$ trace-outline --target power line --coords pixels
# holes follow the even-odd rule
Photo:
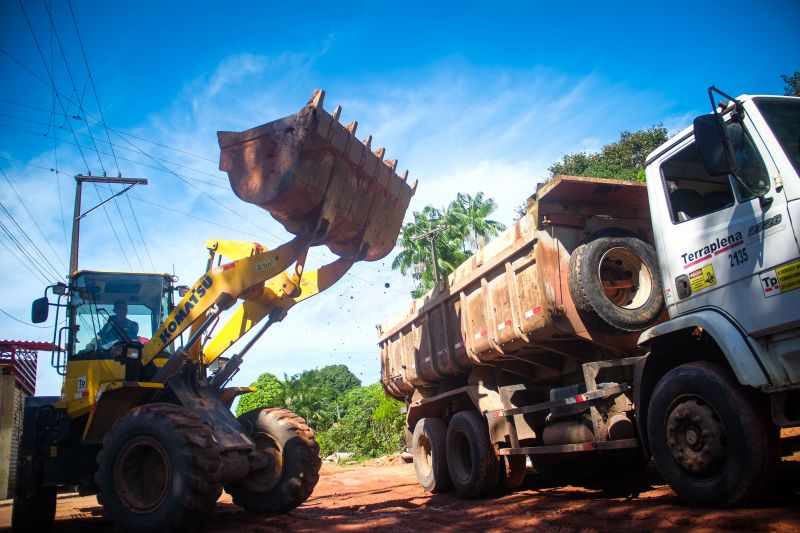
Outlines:
[[[15,248],[29,261],[28,265],[33,268],[45,279],[48,284],[54,283],[54,279],[58,279],[57,275],[51,278],[54,274],[46,272],[47,269],[34,257],[29,253],[25,249],[19,241],[14,235],[1,220],[0,222],[0,227],[6,235],[7,239],[11,241]],[[7,249],[12,250],[12,249],[7,247]],[[24,264],[26,262],[20,261]]]
[[[29,326],[41,329],[50,329],[52,326],[40,326],[35,324],[29,323],[13,316],[4,310],[5,309],[0,308],[0,312],[9,318],[27,326]]]
[[[153,159],[167,163],[174,166],[209,176],[221,181],[229,181],[218,173],[216,174],[191,167],[175,162],[165,158],[160,158],[153,156]],[[49,123],[23,117],[16,115],[5,113],[0,113],[0,116],[39,125],[48,126],[49,132]],[[113,147],[131,152],[137,152],[130,148],[102,140],[98,141]],[[30,133],[45,136],[49,134],[42,134],[30,130],[26,130]],[[84,137],[89,137],[89,135],[78,132],[75,134]],[[121,158],[124,161],[134,162],[145,165],[142,163]],[[91,125],[101,125],[98,121]],[[59,129],[63,129],[63,126],[58,126]],[[89,122],[84,120],[88,126]],[[161,170],[157,167],[149,167],[154,168]],[[103,152],[104,155],[110,155]]]
[[[44,234],[38,223],[29,210],[25,202],[21,197],[3,169],[0,166],[0,171],[21,205],[39,232],[39,233],[45,241],[55,257],[59,257],[59,254],[57,253],[48,239]],[[62,259],[59,259],[63,268],[67,268]]]
[[[124,158],[118,155],[118,159],[152,169],[179,176],[187,180],[191,180],[213,187],[219,188],[227,191],[229,188],[223,185],[203,180],[199,178],[178,174],[162,166],[156,166],[130,159]],[[2,123],[0,123],[0,127],[4,127],[41,137],[47,136],[35,131],[20,127]],[[61,140],[65,143],[73,146],[87,148],[87,147],[72,142],[67,140]],[[106,155],[110,155],[104,152],[100,152]]]
[[[216,165],[218,161],[207,157],[190,152],[136,135],[116,129],[108,125],[108,129],[118,135],[131,138],[183,154],[199,159],[207,161]],[[0,97],[1,102],[38,111],[49,112],[49,110],[43,108],[6,99]],[[9,57],[35,76],[44,83],[47,84],[47,82],[33,73],[28,68],[23,65],[6,51],[0,48],[0,51],[9,56]],[[114,145],[118,148],[127,149],[119,145]],[[95,119],[90,113],[85,113]],[[195,169],[194,170],[198,172],[204,172]],[[95,121],[94,124],[100,123]],[[57,114],[61,116],[67,115]]]
[[[59,279],[61,277],[58,272],[58,269],[51,263],[47,257],[28,235],[15,219],[5,206],[0,202],[0,209],[16,227],[22,235],[41,258],[50,268],[49,274],[53,275],[55,279]],[[31,257],[32,257],[32,254],[27,254]]]

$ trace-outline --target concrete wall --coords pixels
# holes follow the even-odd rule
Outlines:
[[[21,435],[25,399],[26,395],[17,385],[15,376],[3,374],[0,377],[0,500],[13,497],[16,480],[16,467],[18,446]]]

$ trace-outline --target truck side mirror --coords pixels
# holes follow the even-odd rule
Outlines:
[[[696,144],[702,160],[708,174],[715,176],[734,174],[736,169],[736,162],[732,143],[727,134],[722,116],[716,114],[704,115],[695,118],[693,125]]]
[[[33,301],[32,306],[31,315],[31,319],[33,323],[41,323],[46,321],[48,317],[49,311],[49,302],[46,296]]]

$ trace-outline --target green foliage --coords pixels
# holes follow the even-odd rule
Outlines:
[[[237,416],[257,407],[284,407],[294,412],[305,419],[315,430],[324,430],[341,417],[341,410],[338,404],[339,397],[347,391],[360,386],[360,380],[344,365],[331,365],[318,369],[308,370],[290,377],[284,375],[284,382],[268,372],[263,374],[251,385],[257,388],[256,392],[242,395],[236,410]]]
[[[800,96],[800,71],[795,71],[792,76],[781,75],[782,80],[785,82],[784,95],[789,96]]]
[[[618,179],[633,181],[644,181],[644,164],[647,155],[668,139],[668,132],[663,125],[659,124],[647,129],[634,132],[622,131],[619,140],[604,146],[599,153],[578,152],[564,155],[561,160],[557,162],[548,169],[551,177],[558,175],[571,175]]]
[[[258,379],[250,385],[257,388],[255,392],[242,395],[236,409],[236,415],[238,416],[253,409],[261,407],[275,407],[284,406],[285,402],[285,391],[284,384],[277,377],[270,373],[262,373]]]
[[[443,211],[428,205],[420,212],[413,212],[414,221],[406,224],[402,227],[397,243],[401,250],[392,263],[392,269],[399,269],[404,276],[410,272],[419,285],[412,291],[412,296],[418,298],[428,292],[435,284],[434,262],[431,247],[431,238],[435,243],[437,264],[441,277],[446,276],[472,255],[473,251],[503,230],[505,226],[497,221],[489,220],[488,216],[495,211],[497,206],[493,199],[484,199],[483,192],[478,192],[474,197],[467,194],[458,193],[456,199]]]
[[[403,404],[386,396],[378,382],[368,386],[350,390],[341,397],[341,405],[344,411],[344,416],[326,431],[316,434],[323,456],[338,452],[350,452],[359,457],[376,457],[396,452],[403,448],[403,435],[404,417],[400,410]]]

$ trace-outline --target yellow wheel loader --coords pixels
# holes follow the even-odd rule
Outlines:
[[[392,250],[414,188],[396,173],[397,161],[383,161],[384,150],[371,151],[370,142],[355,139],[356,123],[345,127],[338,122],[340,107],[331,114],[323,109],[324,92],[316,91],[307,105],[297,113],[243,132],[219,132],[220,168],[227,172],[237,197],[268,210],[295,238],[271,251],[254,242],[209,240],[207,270],[192,287],[177,287],[169,274],[73,271],[67,284],[52,285],[32,307],[33,322],[45,322],[50,307],[56,308],[54,367],[64,376],[61,397],[32,397],[26,401],[12,521],[14,531],[42,531],[52,526],[58,487],[77,486],[81,494],[96,494],[107,516],[120,529],[132,531],[164,531],[194,529],[207,520],[223,488],[248,512],[269,513],[290,510],[308,499],[317,482],[320,461],[314,435],[304,420],[285,409],[257,409],[237,418],[229,410],[234,397],[252,388],[227,386],[246,354],[271,325],[283,319],[290,307],[332,286],[356,261],[381,259]],[[339,259],[314,271],[303,272],[310,247],[326,244]],[[258,324],[246,345],[228,359],[221,355]],[[230,309],[226,324],[218,325],[223,311]],[[58,298],[55,303],[48,301],[48,291]],[[66,326],[57,327],[66,314]]]

